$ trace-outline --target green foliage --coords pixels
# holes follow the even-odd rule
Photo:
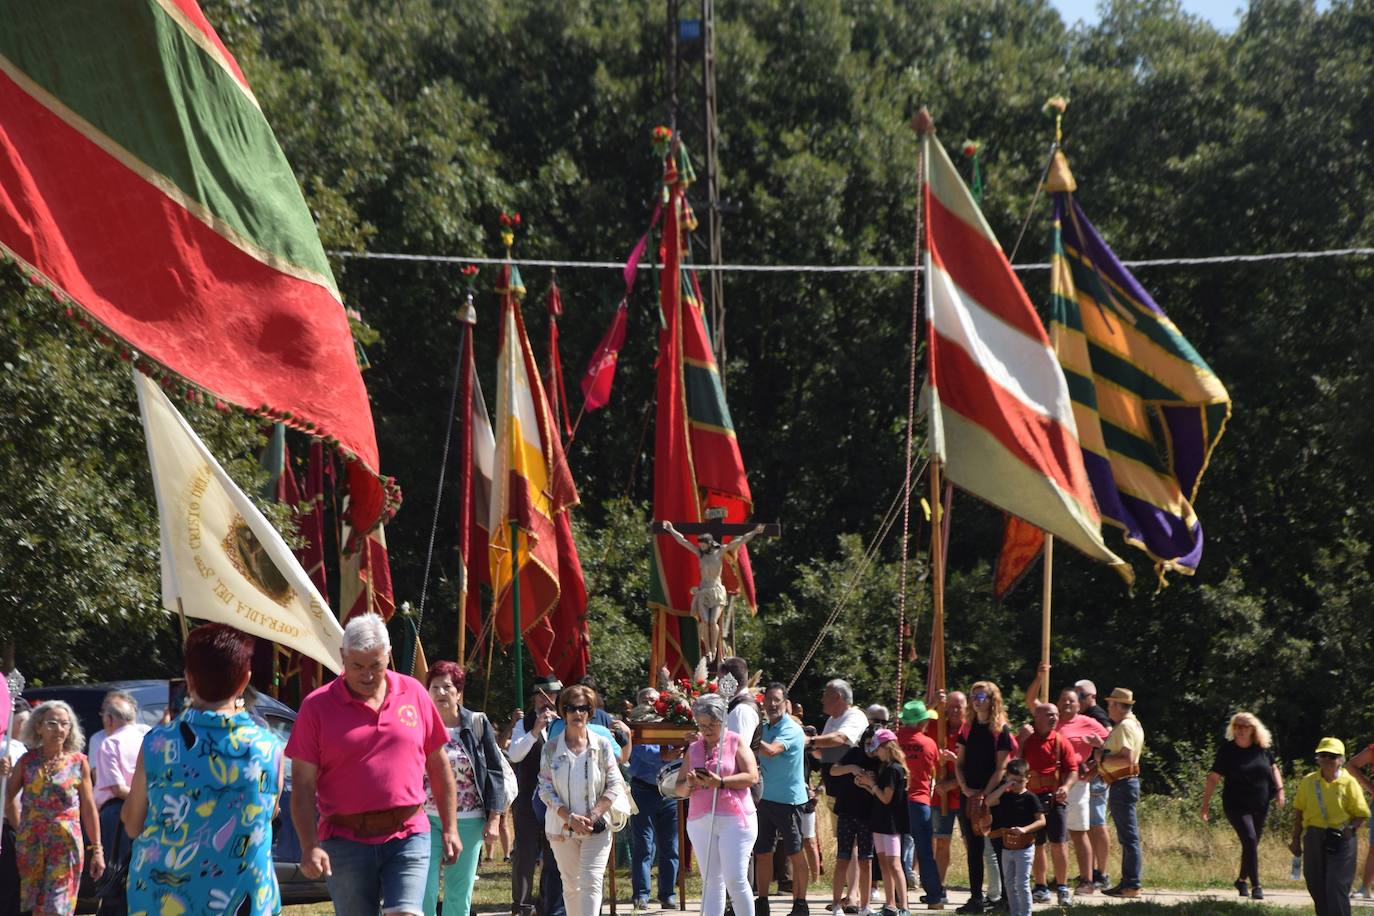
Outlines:
[[[162,673],[180,664],[174,625],[161,610],[157,517],[130,368],[64,316],[64,309],[44,290],[29,286],[15,265],[0,266],[0,426],[6,431],[0,450],[0,556],[0,641],[14,645],[17,663],[30,679],[52,683]],[[248,421],[185,403],[181,407],[232,476],[253,493],[262,481],[255,455],[263,440]]]
[[[1049,94],[1068,96],[1067,147],[1085,209],[1120,256],[1130,259],[1346,247],[1374,242],[1374,12],[1365,0],[1254,0],[1234,35],[1222,35],[1167,0],[1109,3],[1099,26],[1067,30],[1046,0],[760,0],[717,6],[719,144],[729,262],[900,264],[912,259],[916,142],[906,123],[916,103],[931,106],[943,140],[982,139],[988,221],[1010,249],[1030,208],[1052,128],[1039,109]],[[1303,758],[1323,733],[1353,739],[1374,732],[1369,503],[1374,422],[1363,402],[1374,374],[1371,262],[1355,258],[1140,270],[1140,278],[1230,388],[1236,410],[1197,500],[1208,540],[1202,570],[1158,592],[1142,555],[1135,593],[1067,549],[1055,554],[1053,685],[1083,677],[1136,689],[1156,788],[1191,786],[1232,710],[1249,707],[1272,725],[1285,758]],[[609,260],[627,251],[648,223],[657,168],[648,151],[648,131],[663,120],[663,5],[539,0],[292,0],[209,0],[205,9],[241,62],[297,173],[329,250],[497,254],[496,215],[523,213],[518,255]],[[728,274],[725,379],[760,518],[783,520],[785,537],[753,548],[762,610],[739,624],[741,648],[769,677],[788,681],[855,574],[903,473],[912,285],[901,274]],[[0,500],[3,625],[44,673],[126,670],[106,653],[110,633],[166,633],[156,601],[153,519],[142,450],[120,368],[6,286],[3,399],[10,491]],[[368,377],[385,469],[404,485],[408,503],[387,531],[399,599],[419,596],[463,294],[457,267],[335,259],[341,290],[378,333]],[[584,419],[568,457],[584,499],[576,517],[591,594],[594,670],[616,697],[646,675],[645,524],[652,477],[648,430],[657,322],[647,270],[633,298],[612,404]],[[955,498],[947,601],[950,686],[989,676],[1001,684],[1014,714],[1038,656],[1040,608],[1037,575],[999,606],[988,597],[1001,515],[962,494]],[[848,675],[863,701],[896,699],[899,555],[895,533],[882,546],[796,687],[811,714],[826,676]],[[620,293],[617,272],[564,272],[563,358],[575,374],[605,328]],[[455,642],[454,528],[444,512],[423,635],[433,658]],[[920,660],[904,670],[905,692],[922,691],[931,613],[922,525],[916,525],[905,607]],[[479,277],[478,362],[486,374],[494,363],[492,271]],[[526,315],[542,359],[546,273],[529,269]],[[1043,261],[1050,226],[1041,200],[1015,259]],[[216,454],[252,456],[253,433],[228,420]],[[510,658],[498,650],[490,676],[493,708],[509,704]],[[1047,299],[1047,274],[1023,273],[1034,301]],[[703,139],[684,113],[683,138],[698,153]]]

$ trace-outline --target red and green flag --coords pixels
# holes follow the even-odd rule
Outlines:
[[[196,397],[212,397],[318,436],[336,447],[347,462],[352,528],[365,534],[396,509],[400,491],[381,477],[372,418],[345,312],[312,218],[293,173],[241,70],[193,0],[103,0],[99,2],[40,2],[0,0],[0,251],[107,333],[146,370]]]
[[[664,182],[669,194],[663,224],[660,256],[663,264],[660,287],[661,325],[659,344],[654,482],[654,519],[676,522],[703,522],[707,508],[725,509],[724,523],[743,523],[751,514],[752,496],[704,319],[701,292],[691,265],[688,236],[696,223],[684,194],[693,173],[685,150],[677,144],[666,159]],[[653,539],[649,603],[655,614],[652,668],[667,667],[672,677],[690,675],[700,655],[696,623],[690,612],[693,589],[701,578],[697,559],[662,533]],[[742,547],[734,560],[727,560],[723,580],[729,593],[741,595],[751,611],[757,607],[748,550]]]

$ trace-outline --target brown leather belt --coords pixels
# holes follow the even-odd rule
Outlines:
[[[1134,765],[1114,772],[1110,772],[1100,768],[1100,774],[1105,782],[1109,785],[1119,780],[1135,777],[1138,777],[1141,771],[1139,765]]]
[[[374,811],[329,815],[325,818],[330,824],[347,829],[357,836],[362,837],[385,836],[395,832],[420,809],[419,805],[413,804]]]

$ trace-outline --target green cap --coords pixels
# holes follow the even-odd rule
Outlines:
[[[926,721],[939,718],[938,713],[927,708],[922,700],[909,700],[901,707],[898,718],[903,725],[916,725]]]

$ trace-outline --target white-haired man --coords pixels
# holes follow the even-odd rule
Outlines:
[[[101,822],[101,831],[107,864],[123,866],[122,872],[127,872],[131,856],[131,845],[121,826],[120,816],[131,786],[144,735],[150,730],[148,726],[137,722],[137,702],[126,691],[111,691],[103,698],[101,712],[103,738],[90,760],[94,790],[94,798]],[[117,882],[101,900],[101,910],[114,916],[127,911],[123,882]]]
[[[832,915],[838,908],[841,916],[845,906],[864,906],[868,902],[872,883],[868,862],[861,867],[851,860],[856,848],[860,859],[871,860],[873,856],[871,834],[855,828],[861,821],[852,811],[865,815],[861,822],[866,823],[867,791],[855,790],[852,778],[830,776],[830,766],[843,762],[850,751],[859,747],[870,722],[864,712],[853,704],[853,693],[849,682],[834,678],[826,684],[822,696],[822,707],[828,717],[821,734],[807,738],[806,746],[822,764],[822,772],[826,793],[835,801],[832,811],[836,819],[837,860],[832,879]]]
[[[449,735],[426,688],[413,678],[388,670],[392,650],[384,621],[375,614],[354,616],[346,625],[342,650],[343,676],[309,694],[302,703],[285,753],[292,761],[291,816],[302,845],[301,872],[309,879],[325,876],[337,916],[374,916],[379,912],[421,915],[429,866],[429,822],[424,810],[424,779],[427,774],[441,818],[445,865],[455,862],[461,850],[455,819],[455,780],[443,750]]]

